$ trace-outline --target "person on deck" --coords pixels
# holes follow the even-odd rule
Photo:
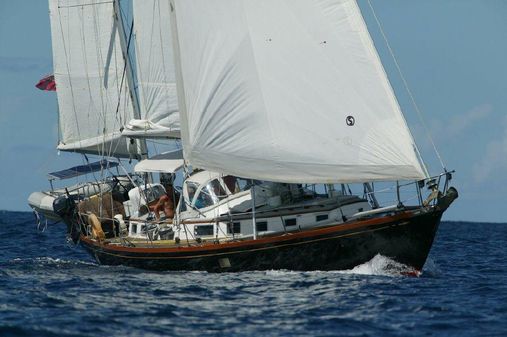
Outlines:
[[[161,176],[161,184],[164,186],[166,193],[160,197],[157,203],[153,207],[153,211],[155,214],[156,221],[160,220],[160,212],[163,212],[165,216],[169,219],[173,219],[175,211],[175,191],[173,187],[173,181],[174,177],[169,177]]]

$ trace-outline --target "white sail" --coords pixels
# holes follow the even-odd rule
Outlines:
[[[49,0],[53,53],[54,72],[57,89],[61,139],[57,149],[118,157],[129,157],[137,152],[136,144],[129,149],[129,140],[121,137],[120,129],[125,123],[133,118],[133,110],[124,73],[125,65],[122,55],[118,33],[115,25],[113,3],[96,0]]]
[[[185,158],[194,166],[244,177],[285,182],[352,182],[407,179],[420,179],[426,176],[416,154],[414,143],[356,2],[349,0],[171,0],[173,29],[178,72],[181,130]]]
[[[134,137],[165,138],[179,138],[179,114],[176,85],[173,50],[171,32],[169,0],[133,0],[133,9],[136,55],[136,65],[142,120],[131,120],[126,126],[122,134]]]

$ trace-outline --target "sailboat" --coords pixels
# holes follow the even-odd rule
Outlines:
[[[349,269],[381,254],[419,270],[423,268],[435,237],[442,214],[458,196],[456,189],[449,186],[452,171],[431,177],[420,156],[357,4],[355,0],[312,1],[308,0],[155,0],[133,2],[134,25],[152,39],[129,56],[129,34],[119,34],[126,70],[132,57],[141,73],[149,73],[153,66],[173,69],[175,85],[152,85],[147,80],[140,96],[165,111],[170,111],[178,127],[158,123],[154,113],[142,118],[139,114],[121,126],[119,140],[181,138],[182,149],[142,159],[133,170],[143,175],[160,174],[161,184],[147,178],[143,184],[130,189],[123,200],[114,200],[108,216],[85,205],[87,200],[77,204],[69,198],[58,206],[58,214],[68,224],[69,234],[101,264],[124,265],[153,270],[205,270],[213,272],[277,269],[300,270],[328,270]],[[84,39],[101,27],[96,20],[99,13],[109,25],[125,32],[126,25],[117,0],[112,2],[50,0],[55,67],[69,62],[60,38],[75,28],[75,36]],[[394,182],[395,203],[383,205],[376,199],[375,182]],[[143,75],[136,79],[129,75],[129,96],[119,101],[139,112],[135,82],[143,83]],[[418,203],[410,206],[402,197],[402,188],[413,188]],[[116,35],[102,33],[104,44],[110,46]],[[363,186],[363,195],[354,194],[349,187],[353,184]],[[181,187],[176,186],[174,178],[179,174],[184,178]],[[108,78],[99,72],[96,77],[101,84]],[[73,104],[61,105],[59,109],[72,111]],[[83,90],[83,96],[95,98],[94,92]],[[95,22],[88,30],[85,22]],[[426,187],[429,191],[428,197],[422,196]],[[154,47],[155,53],[144,53]]]

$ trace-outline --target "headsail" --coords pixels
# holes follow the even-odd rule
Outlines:
[[[113,3],[96,0],[49,0],[55,79],[58,84],[58,104],[59,106],[61,139],[57,149],[117,157],[129,157],[138,152],[135,143],[129,150],[129,141],[121,136],[120,127],[134,117],[126,80],[123,80],[125,65],[113,16],[114,10]]]
[[[426,177],[415,151],[415,144],[408,129],[356,1],[352,0],[171,0],[173,29],[177,57],[182,138],[185,158],[194,166],[250,178],[287,182],[355,182],[385,180],[418,179]]]
[[[171,32],[169,0],[133,0],[133,9],[136,55],[136,66],[140,100],[141,120],[132,120],[125,127],[123,134],[134,137],[165,138],[180,138],[179,114],[176,85],[173,50]]]

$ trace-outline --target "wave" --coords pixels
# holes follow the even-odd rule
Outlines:
[[[38,265],[53,266],[72,265],[93,266],[97,266],[96,263],[78,260],[69,260],[57,258],[49,257],[37,257],[33,258],[16,258],[9,261],[10,263],[15,264],[29,264]]]
[[[357,266],[349,270],[341,271],[337,271],[337,273],[348,274],[368,275],[383,276],[420,276],[421,272],[412,267],[398,262],[388,257],[378,254],[373,258],[367,262]]]
[[[362,264],[358,265],[351,269],[347,270],[325,271],[319,271],[303,272],[287,270],[270,270],[265,272],[266,275],[271,276],[286,276],[294,274],[306,273],[309,274],[324,273],[347,274],[363,275],[382,276],[390,276],[394,277],[401,276],[414,276],[419,277],[423,273],[410,266],[400,263],[388,257],[378,254],[369,261]],[[432,273],[436,272],[438,268],[432,260],[432,268],[431,266]]]

